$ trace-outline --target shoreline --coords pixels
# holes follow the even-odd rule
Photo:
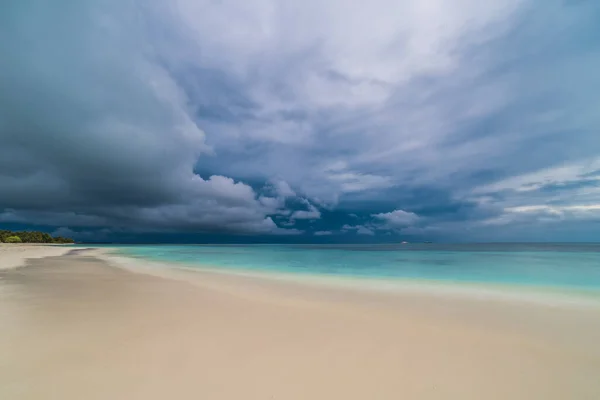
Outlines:
[[[362,277],[345,275],[322,275],[287,272],[278,272],[254,270],[241,268],[237,269],[207,265],[176,262],[157,261],[125,255],[117,252],[112,248],[91,248],[94,255],[114,265],[134,272],[147,273],[166,278],[176,279],[182,277],[177,274],[182,271],[263,280],[284,284],[303,285],[342,290],[365,291],[391,295],[418,295],[436,297],[454,297],[474,300],[495,301],[517,303],[522,302],[536,305],[553,307],[594,308],[600,309],[600,292],[570,287],[517,285],[469,282],[427,280],[423,279]]]
[[[64,255],[75,249],[71,247],[73,245],[65,244],[28,243],[16,244],[0,243],[0,270],[4,270],[16,268],[24,266],[28,260],[33,259]]]
[[[0,271],[0,384],[0,397],[22,400],[60,399],[207,398],[218,400],[243,399],[394,399],[528,399],[561,400],[565,398],[595,399],[600,391],[600,350],[596,344],[600,329],[600,313],[591,309],[553,307],[408,293],[399,296],[373,291],[362,291],[189,270],[167,271],[146,266],[125,268],[109,263],[96,249],[71,249],[68,255],[27,260],[26,267]]]

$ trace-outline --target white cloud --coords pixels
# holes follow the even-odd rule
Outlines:
[[[296,195],[295,191],[292,189],[288,183],[282,180],[276,180],[273,184],[275,188],[277,195],[281,197],[286,198],[295,197]]]
[[[420,219],[415,213],[409,212],[402,210],[394,210],[393,212],[374,214],[371,216],[385,224],[381,228],[393,229],[397,229],[409,226],[414,224]]]
[[[342,172],[340,173],[330,173],[327,177],[333,184],[339,187],[340,192],[344,193],[359,192],[371,189],[380,189],[393,186],[392,180],[388,177],[370,174],[346,172]]]
[[[315,206],[311,204],[305,199],[304,203],[308,206],[308,210],[298,210],[293,212],[290,217],[291,220],[315,220],[321,218],[321,213]]]
[[[368,228],[364,226],[358,226],[357,229],[357,234],[365,235],[374,236],[375,234],[373,230]]]
[[[600,158],[595,158],[584,160],[519,175],[490,184],[477,187],[471,192],[473,197],[466,196],[477,203],[482,210],[488,210],[497,215],[485,218],[478,223],[484,225],[493,225],[497,226],[528,223],[532,225],[542,223],[564,221],[576,221],[597,220],[600,197]]]
[[[534,205],[511,207],[506,207],[501,215],[480,221],[482,225],[506,225],[520,223],[538,223],[557,222],[573,220],[600,220],[600,204],[581,204],[577,205]]]
[[[182,69],[217,71],[226,90],[232,87],[229,102],[226,94],[199,89],[192,99],[208,106],[217,104],[232,114],[231,119],[200,119],[218,153],[236,162],[225,163],[224,172],[240,177],[268,176],[275,173],[307,197],[329,205],[351,198],[376,198],[392,189],[409,191],[415,187],[432,186],[459,193],[471,192],[476,173],[500,171],[514,177],[525,171],[548,168],[597,153],[600,142],[592,137],[598,126],[597,96],[587,96],[574,85],[550,79],[568,70],[568,76],[581,76],[585,86],[600,59],[564,50],[569,57],[557,56],[552,40],[561,32],[564,43],[576,37],[575,20],[587,10],[552,1],[544,7],[544,12],[532,12],[531,0],[512,0],[497,2],[428,0],[422,1],[386,0],[348,5],[348,1],[332,0],[284,4],[277,1],[210,3],[181,0],[171,14],[176,21],[183,20],[182,35],[203,51],[194,51],[177,43],[163,51],[170,57],[175,50]],[[235,23],[236,31],[217,29],[224,24]],[[545,98],[565,99],[549,105],[538,100]],[[355,29],[372,20],[376,29]],[[506,59],[507,47],[511,52],[519,63]],[[536,147],[536,156],[531,158],[525,149]],[[248,149],[259,149],[248,158]],[[577,132],[567,139],[565,132]],[[240,106],[240,98],[250,105]],[[537,54],[529,54],[533,45]]]
[[[266,207],[270,209],[276,210],[283,206],[283,204],[280,197],[279,198],[260,196],[258,201]],[[287,210],[282,210],[282,212],[287,212]]]
[[[583,205],[536,205],[512,207],[503,209],[505,212],[518,214],[539,213],[544,213],[563,216],[568,213],[575,215],[584,216],[590,214],[596,214],[600,215],[600,204],[587,204]]]
[[[534,172],[516,176],[490,184],[475,188],[472,193],[476,194],[493,193],[508,190],[519,192],[527,192],[539,190],[545,186],[554,185],[562,186],[585,181],[596,181],[600,182],[600,158],[595,158],[584,161],[581,161],[560,166],[554,166],[549,168],[545,168]]]
[[[320,219],[321,215],[321,214],[318,210],[314,209],[312,210],[307,211],[303,210],[300,210],[293,212],[290,218],[293,220],[311,220]]]
[[[327,236],[332,235],[332,232],[330,231],[317,231],[313,234],[316,236]]]
[[[375,233],[371,227],[368,227],[364,225],[357,225],[353,226],[346,224],[342,226],[341,231],[343,232],[354,231],[358,234],[374,236],[376,234]]]
[[[300,3],[283,3],[279,1],[232,1],[224,3],[211,3],[188,0],[178,0],[173,12],[183,23],[190,37],[202,44],[203,56],[212,67],[229,70],[243,79],[257,64],[262,66],[264,75],[257,77],[266,79],[273,72],[278,73],[283,66],[289,75],[290,92],[295,96],[287,101],[313,107],[350,106],[364,106],[385,101],[390,93],[388,85],[399,84],[419,76],[447,73],[458,67],[457,45],[467,40],[471,45],[481,43],[502,32],[502,23],[523,1],[510,0],[499,3],[483,3],[473,0],[460,0],[451,4],[444,0],[409,1],[376,0],[369,3],[349,3],[342,0],[317,1],[311,0]],[[257,81],[254,96],[264,101],[271,100],[271,107],[286,107],[286,100],[272,98],[274,94],[264,81]],[[321,57],[318,61],[297,56],[316,47]],[[376,29],[356,29],[367,21],[376,21]],[[223,30],[222,26],[235,26],[236,30]],[[292,59],[296,60],[296,65],[281,62]],[[335,79],[336,73],[346,79]]]
[[[256,195],[253,189],[248,185],[241,182],[235,182],[232,178],[221,176],[213,175],[207,181],[196,175],[192,175],[189,189],[197,193],[219,201],[226,204],[243,204],[255,202]]]
[[[447,152],[443,145],[466,121],[493,113],[505,104],[507,88],[503,81],[478,86],[480,77],[486,70],[487,57],[476,64],[464,57],[471,49],[506,33],[526,0],[510,0],[497,3],[463,0],[451,4],[444,0],[408,1],[379,0],[349,5],[347,1],[335,0],[286,3],[270,1],[211,3],[188,0],[177,0],[177,6],[159,15],[170,15],[185,41],[165,44],[161,52],[183,70],[216,71],[225,84],[220,91],[233,87],[230,102],[226,93],[212,93],[204,88],[195,91],[191,100],[234,113],[232,120],[203,119],[202,123],[218,153],[236,161],[225,166],[225,173],[237,176],[277,175],[311,198],[317,197],[330,204],[345,194],[377,191],[410,182],[410,174],[419,171],[421,180],[438,180],[454,171],[432,167],[431,161],[443,157],[468,166],[467,158],[480,157],[478,150],[464,145]],[[257,157],[240,162],[256,146],[261,149]],[[355,29],[366,21],[375,21],[376,29]],[[252,105],[240,109],[240,98]],[[235,26],[236,30],[222,30],[221,26]],[[494,150],[495,142],[482,144]]]

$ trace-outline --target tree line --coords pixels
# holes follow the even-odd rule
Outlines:
[[[46,243],[65,244],[74,243],[74,239],[58,236],[54,237],[46,232],[34,231],[25,231],[15,232],[8,230],[0,230],[0,242],[9,243]]]

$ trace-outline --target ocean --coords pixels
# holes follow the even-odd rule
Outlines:
[[[180,265],[193,268],[206,268],[233,271],[305,275],[320,277],[351,277],[365,280],[410,281],[441,283],[503,285],[538,288],[570,289],[600,294],[600,244],[383,244],[379,245],[152,245],[118,246],[115,251],[120,255],[145,260]]]

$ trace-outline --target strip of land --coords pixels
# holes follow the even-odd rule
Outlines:
[[[331,288],[206,272],[173,271],[149,274],[115,267],[87,251],[75,251],[65,255],[33,259],[33,249],[24,267],[0,270],[0,399],[328,399],[598,399],[600,395],[600,313],[598,309],[549,306],[410,294],[395,295]],[[4,262],[7,251],[0,253],[0,265],[15,264]]]

